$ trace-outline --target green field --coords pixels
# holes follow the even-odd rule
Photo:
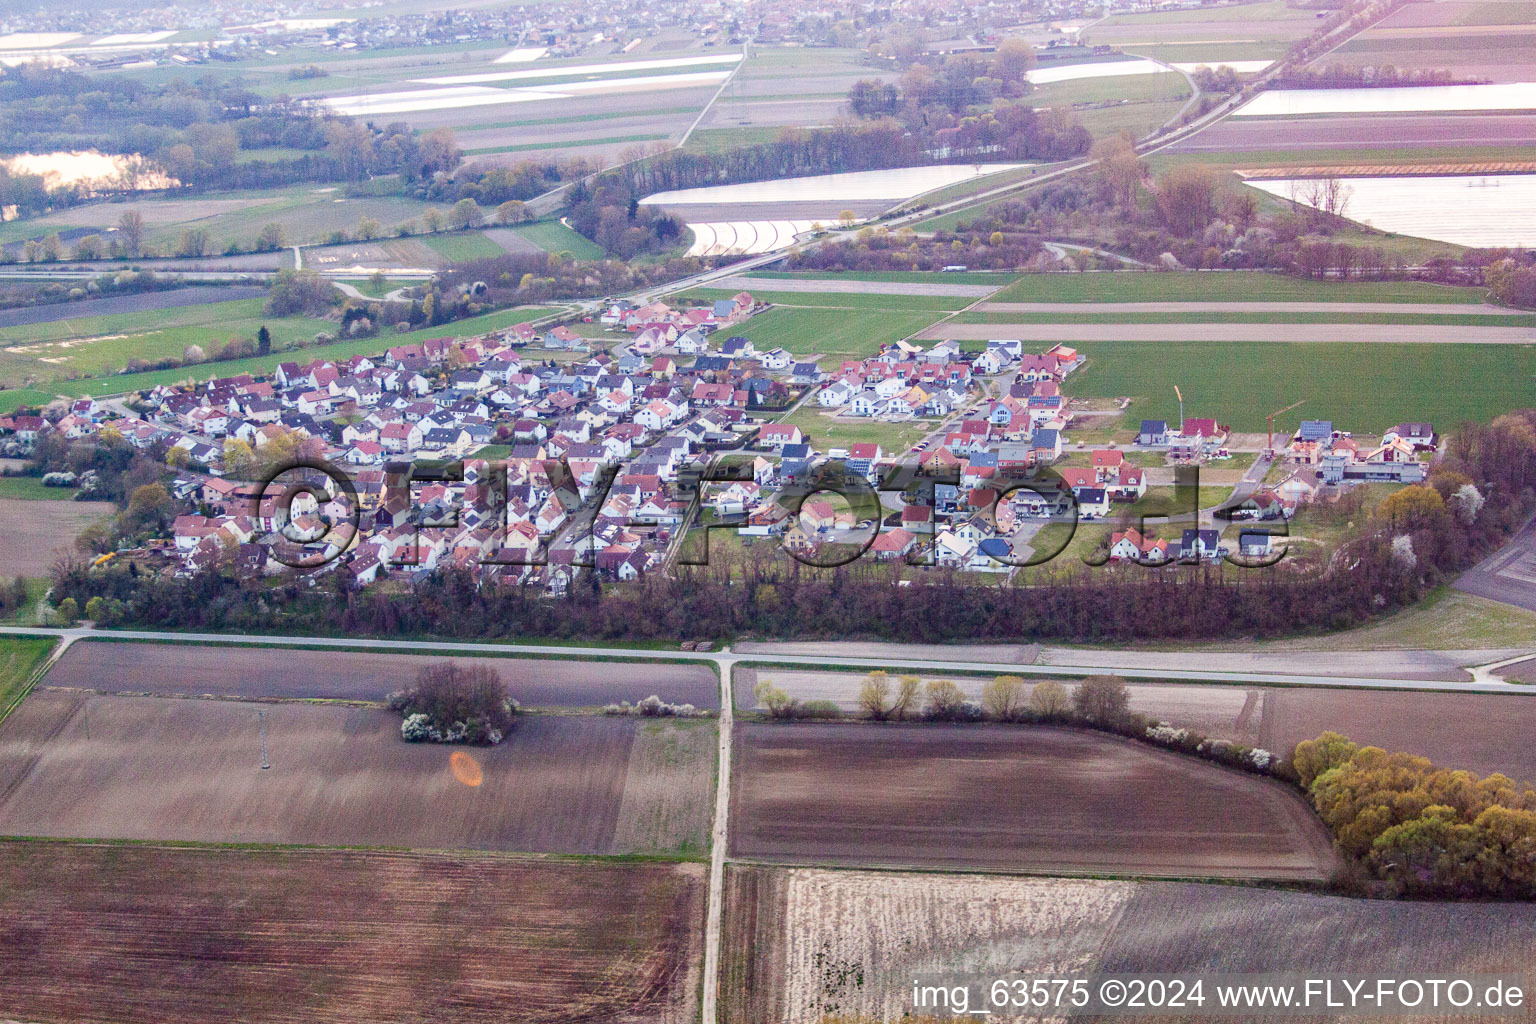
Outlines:
[[[1079,120],[1095,139],[1127,134],[1137,139],[1147,136],[1176,116],[1185,105],[1183,99],[1161,102],[1129,103],[1084,109],[1076,112]]]
[[[967,324],[1204,324],[1218,323],[1241,324],[1389,324],[1436,326],[1481,326],[1519,328],[1536,326],[1536,314],[1454,314],[1347,312],[1193,312],[1112,313],[1032,313],[964,312],[958,314],[949,322]]]
[[[0,415],[8,414],[19,408],[45,405],[54,397],[52,393],[33,389],[18,388],[16,389],[0,390]]]
[[[397,224],[419,219],[428,208],[444,208],[412,199],[386,195],[348,196],[344,187],[308,184],[275,189],[203,193],[123,201],[105,201],[76,206],[37,218],[0,224],[0,242],[39,237],[65,228],[80,227],[106,232],[128,209],[141,213],[146,225],[146,243],[160,252],[173,252],[182,231],[193,227],[206,230],[212,240],[211,253],[221,252],[230,241],[250,247],[266,224],[274,223],[282,227],[287,244],[313,244],[325,242],[335,231],[353,232],[364,217],[378,221],[387,236]]]
[[[784,129],[776,126],[740,126],[724,128],[698,129],[691,134],[684,148],[688,151],[705,153],[726,151],[731,149],[774,142]]]
[[[919,420],[893,423],[867,419],[835,421],[816,406],[806,405],[780,421],[798,426],[816,448],[823,451],[831,447],[842,447],[862,443],[879,443],[885,453],[904,452],[913,444],[938,426],[937,421]]]
[[[797,355],[819,354],[862,358],[876,354],[881,346],[913,335],[939,319],[938,313],[873,309],[813,308],[779,308],[755,316],[745,325],[730,332],[749,338],[757,349],[766,350],[781,347]]]
[[[370,278],[339,279],[337,283],[352,285],[365,295],[374,298],[383,298],[389,293],[398,289],[423,284],[424,278],[406,279],[390,277],[377,284]]]
[[[753,287],[750,292],[755,300],[788,307],[833,308],[855,310],[925,311],[943,312],[959,310],[977,301],[975,297],[932,295],[898,295],[882,294],[782,291],[773,291],[767,288],[761,289]],[[695,301],[710,301],[735,295],[738,291],[729,289],[698,288],[682,293],[679,298]]]
[[[1189,84],[1182,74],[1165,72],[1097,78],[1081,78],[1046,84],[1031,90],[1029,98],[1035,106],[1062,106],[1079,104],[1124,102],[1129,104],[1160,103],[1185,100],[1192,94]]]
[[[71,487],[53,487],[45,486],[40,477],[0,477],[0,499],[43,500],[73,500],[75,489]]]
[[[198,345],[211,355],[215,347],[235,338],[253,338],[262,324],[271,330],[275,349],[299,341],[311,341],[316,333],[336,330],[334,322],[306,317],[273,318],[262,315],[264,299],[254,298],[220,303],[56,321],[0,329],[0,384],[17,385],[33,382],[47,384],[75,376],[98,376],[118,372],[134,357],[150,361],[181,356],[187,346]]]
[[[606,255],[603,248],[557,220],[547,220],[514,226],[510,229],[529,242],[550,253],[568,252],[578,260],[599,260]]]
[[[478,259],[494,258],[505,254],[505,250],[478,230],[419,236],[420,240],[444,258],[452,263]]]
[[[1128,272],[1026,275],[993,296],[991,301],[1024,302],[1240,301],[1478,303],[1484,301],[1484,289],[1446,286],[1420,282],[1321,281],[1257,272]]]
[[[559,143],[541,142],[475,148],[464,151],[466,156],[472,156],[533,151],[542,151],[557,148],[566,149],[630,143],[651,142],[668,139],[666,134],[646,134],[587,139]]]
[[[379,354],[389,347],[437,337],[467,337],[542,318],[555,311],[545,307],[523,307],[493,313],[448,324],[400,334],[385,332],[375,337],[351,340],[295,351],[275,352],[270,355],[173,369],[132,374],[115,374],[67,381],[57,384],[58,393],[70,397],[118,394],[188,380],[205,380],[213,376],[229,376],[243,373],[267,374],[283,361],[307,361],[315,358],[336,359],[354,355]]]
[[[951,283],[965,285],[988,284],[1001,286],[1017,279],[1020,275],[1014,272],[998,271],[973,271],[948,273],[928,271],[777,271],[757,270],[744,275],[751,279],[775,280],[780,279],[813,280],[831,280],[939,284]]]
[[[1363,433],[1379,432],[1401,421],[1431,421],[1442,431],[1468,419],[1485,421],[1516,408],[1536,407],[1536,346],[1312,343],[1138,342],[1091,342],[1077,346],[1089,361],[1067,379],[1064,390],[1073,397],[1134,399],[1124,421],[1132,426],[1141,418],[1177,420],[1180,408],[1173,387],[1182,389],[1186,416],[1212,417],[1238,431],[1263,431],[1267,413],[1301,399],[1306,403],[1275,422],[1277,429],[1293,429],[1300,419],[1330,419],[1340,428]]]
[[[0,637],[0,720],[9,714],[35,670],[48,657],[56,642],[52,637]]]

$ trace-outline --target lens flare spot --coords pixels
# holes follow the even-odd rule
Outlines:
[[[483,783],[483,770],[477,761],[467,753],[460,751],[454,751],[450,757],[450,770],[457,781],[466,786],[477,787]]]

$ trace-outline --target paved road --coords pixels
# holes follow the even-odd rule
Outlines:
[[[1190,314],[1309,313],[1336,314],[1455,315],[1530,315],[1529,311],[1476,303],[1308,302],[1267,301],[1257,302],[1181,301],[1155,302],[982,302],[973,308],[979,312],[1048,314],[1117,314],[1140,313]]]
[[[1281,342],[1427,344],[1493,344],[1536,345],[1536,328],[1524,327],[1421,325],[1331,324],[1174,323],[1170,324],[971,324],[943,322],[916,335],[925,339],[985,340],[998,338],[1021,337],[1048,342],[1145,341]]]
[[[1114,671],[1127,678],[1224,683],[1248,683],[1376,689],[1416,689],[1477,692],[1516,692],[1536,695],[1536,688],[1499,682],[1406,678],[1387,664],[1351,670],[1351,658],[1339,652],[1266,652],[1246,666],[1230,658],[1251,658],[1203,652],[1119,652],[1102,649],[1054,648],[1048,663],[1032,664],[1029,674],[1076,677],[1106,668],[1106,658],[1115,658]],[[719,664],[748,660],[728,650],[703,653],[621,647],[578,647],[505,643],[290,636],[266,636],[150,631],[11,627],[0,627],[0,634],[45,634],[78,637],[105,636],[125,640],[346,648],[424,653],[496,653],[581,658],[619,658],[638,661],[656,660],[703,661]],[[996,672],[997,661],[965,659],[963,646],[954,648],[958,656],[944,659],[763,653],[761,644],[752,659],[813,667],[912,669],[960,672]],[[1523,649],[1499,649],[1473,653],[1491,662],[1511,657]],[[1362,652],[1365,658],[1415,653],[1400,652]],[[1442,658],[1445,652],[1416,652],[1425,657]]]
[[[1453,585],[1459,590],[1496,601],[1536,611],[1536,519],[1533,519],[1506,545],[1460,577]]]

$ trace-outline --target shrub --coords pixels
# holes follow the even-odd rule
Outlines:
[[[954,682],[947,680],[933,680],[927,685],[925,717],[932,721],[956,721],[962,713],[962,705],[967,703],[963,692]]]
[[[610,703],[603,708],[606,715],[624,715],[644,717],[678,717],[687,718],[704,716],[708,713],[688,703],[674,704],[663,701],[659,696],[652,694],[634,705],[626,700],[619,703]]]
[[[993,719],[1004,722],[1012,722],[1021,720],[1025,714],[1026,704],[1023,680],[1017,676],[1003,675],[996,677],[985,685],[982,695],[982,703],[987,714]]]
[[[1091,676],[1084,679],[1078,686],[1073,695],[1074,707],[1080,716],[1096,724],[1104,726],[1112,726],[1122,721],[1127,715],[1129,696],[1123,679],[1117,676]]]
[[[811,700],[797,704],[796,710],[798,718],[834,720],[842,717],[843,713],[841,709],[833,700]]]
[[[1031,691],[1029,699],[1031,711],[1042,719],[1049,720],[1057,720],[1065,718],[1071,710],[1072,702],[1070,695],[1062,684],[1049,680],[1045,680],[1035,684]]]
[[[859,701],[861,708],[866,716],[877,721],[884,720],[890,717],[893,707],[889,675],[883,671],[872,671],[867,677],[860,690]]]
[[[402,737],[413,742],[425,741],[451,743],[498,744],[512,728],[519,705],[510,695],[500,676],[488,666],[447,661],[430,665],[421,671],[412,687],[390,695],[387,702],[391,709],[403,715]]]
[[[791,719],[797,716],[798,702],[776,687],[769,680],[760,680],[754,687],[753,692],[755,700],[765,708],[771,717],[781,719]]]

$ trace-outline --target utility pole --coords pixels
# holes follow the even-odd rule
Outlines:
[[[1275,417],[1294,409],[1304,403],[1304,399],[1283,409],[1267,415],[1267,441],[1265,455],[1272,459],[1277,455],[1273,445],[1273,422]]]
[[[258,710],[258,718],[260,731],[261,749],[261,761],[260,768],[265,771],[271,767],[268,756],[267,743],[267,735],[264,717],[264,712]]]

